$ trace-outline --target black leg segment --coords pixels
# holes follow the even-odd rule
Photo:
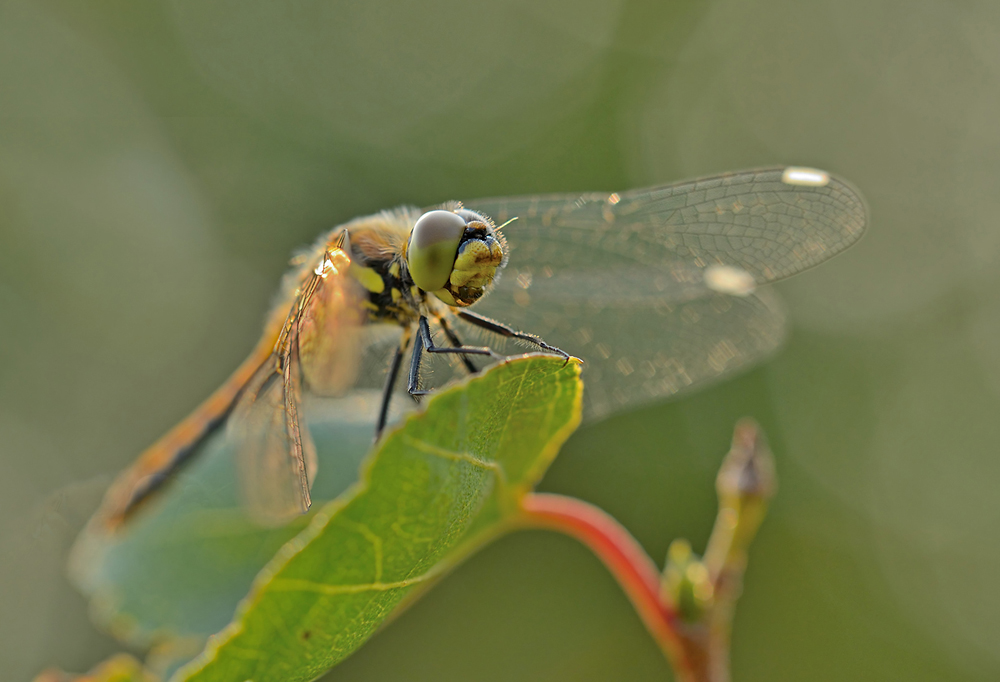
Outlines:
[[[543,350],[562,357],[567,360],[571,357],[564,351],[548,344],[538,337],[534,335],[519,331],[489,318],[467,310],[460,310],[456,314],[462,319],[469,323],[505,337],[525,341],[535,345]]]
[[[488,347],[469,346],[441,347],[435,345],[431,336],[428,321],[425,316],[420,316],[418,323],[418,328],[415,336],[409,376],[408,389],[409,393],[414,396],[426,395],[431,391],[419,389],[419,369],[423,352],[431,353],[469,355],[484,355],[496,359],[501,359],[501,356]]]
[[[375,434],[376,441],[386,425],[387,418],[394,387],[400,368],[403,356],[410,343],[411,333],[409,329],[406,329],[394,354],[387,376],[383,391],[382,399]]]
[[[415,398],[420,395],[424,395],[428,392],[419,389],[419,370],[422,358],[423,348],[423,340],[422,336],[418,331],[413,341],[413,347],[408,378],[408,393]],[[425,319],[421,317],[421,322]]]
[[[463,346],[459,338],[445,318],[443,316],[436,319],[438,323],[453,346],[458,348]],[[461,360],[467,371],[471,374],[477,373],[478,369],[467,356],[462,355]]]

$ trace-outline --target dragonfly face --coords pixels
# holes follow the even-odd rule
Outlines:
[[[365,379],[362,365],[382,368],[391,353],[378,428],[382,428],[404,354],[411,353],[407,390],[421,396],[420,367],[427,353],[457,358],[459,370],[475,371],[474,356],[501,357],[492,348],[462,345],[463,325],[470,325],[541,350],[569,357],[549,342],[570,348],[585,359],[585,416],[596,417],[695,387],[747,367],[776,350],[783,337],[784,323],[780,305],[760,285],[795,274],[835,255],[859,239],[868,221],[864,201],[850,185],[820,170],[777,168],[725,174],[693,181],[626,192],[536,196],[478,200],[427,210],[401,209],[351,221],[323,236],[312,250],[296,258],[259,345],[233,376],[190,416],[150,448],[109,489],[99,516],[114,528],[194,454],[205,437],[226,420],[237,450],[242,490],[258,518],[280,521],[307,510],[316,457],[308,429],[299,421],[303,394],[344,394]],[[361,361],[378,347],[379,330],[395,330],[388,353],[371,362]],[[516,218],[503,236],[493,222]],[[431,328],[439,330],[447,345],[436,344]],[[509,255],[513,272],[499,279]]]
[[[470,210],[457,207],[451,210],[434,210],[424,213],[415,223],[408,240],[405,256],[409,274],[414,284],[424,291],[433,292],[436,297],[450,306],[465,307],[473,304],[486,293],[496,277],[498,269],[506,264],[506,245],[503,237],[494,227],[490,219]]]

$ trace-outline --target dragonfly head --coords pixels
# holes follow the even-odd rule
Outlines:
[[[432,293],[449,306],[466,307],[476,302],[489,290],[499,270],[507,263],[506,241],[488,217],[459,206],[453,209],[434,210],[424,213],[416,222],[411,231],[405,254],[407,269],[414,284],[422,290]]]

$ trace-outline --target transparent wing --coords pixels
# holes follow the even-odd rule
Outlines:
[[[287,375],[278,369],[275,357],[260,368],[246,388],[230,419],[228,434],[234,443],[241,494],[249,514],[262,525],[280,525],[307,511],[310,505],[309,491],[317,469],[315,447],[308,430],[300,423],[301,395],[300,381],[294,374],[296,367],[292,364]]]
[[[308,430],[301,418],[304,381],[310,390],[328,395],[336,395],[351,387],[356,381],[360,330],[364,323],[364,312],[356,301],[356,286],[348,274],[349,258],[342,249],[322,247],[316,266],[311,265],[296,291],[274,352],[260,367],[247,384],[236,405],[229,423],[229,435],[236,449],[241,491],[250,514],[257,520],[268,525],[281,524],[308,510],[311,502],[309,492],[317,470],[315,446]]]
[[[653,273],[676,260],[705,266],[714,263],[736,266],[752,273],[759,284],[790,276],[832,257],[859,239],[867,222],[867,211],[861,195],[845,181],[818,170],[777,168],[730,173],[676,184],[617,193],[600,193],[485,199],[463,202],[468,208],[485,212],[500,225],[515,216],[518,220],[503,229],[511,243],[511,262],[517,267],[551,268],[556,271],[649,267]]]
[[[491,294],[489,315],[537,334],[543,339],[584,359],[584,407],[587,418],[599,418],[626,408],[699,387],[744,369],[777,351],[784,339],[785,328],[783,307],[768,287],[742,297],[707,291],[703,295],[685,300],[665,299],[654,303],[624,298],[613,304],[549,297],[540,286],[538,292],[531,291],[529,304],[523,308],[502,292]]]
[[[308,392],[324,396],[338,396],[357,382],[359,370],[358,358],[366,342],[365,325],[367,315],[360,301],[361,296],[357,285],[347,273],[350,261],[344,261],[336,272],[330,271],[323,277],[315,276],[316,284],[308,301],[303,304],[297,318],[294,331],[297,349],[301,358],[301,369]],[[309,294],[310,289],[306,286],[301,295]]]
[[[505,229],[511,259],[500,283],[475,310],[540,337],[585,360],[586,409],[591,418],[693,387],[747,367],[776,350],[784,336],[784,316],[774,296],[754,286],[793,275],[841,252],[860,238],[867,223],[867,208],[859,193],[843,180],[812,169],[779,168],[730,173],[676,184],[625,192],[472,200],[463,204],[490,216],[499,224],[516,217]]]

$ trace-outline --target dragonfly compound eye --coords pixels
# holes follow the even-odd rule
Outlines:
[[[466,221],[454,212],[445,210],[434,210],[423,214],[416,222],[411,232],[406,254],[407,267],[414,284],[424,291],[436,291],[446,285],[455,263],[458,251],[466,226]]]

